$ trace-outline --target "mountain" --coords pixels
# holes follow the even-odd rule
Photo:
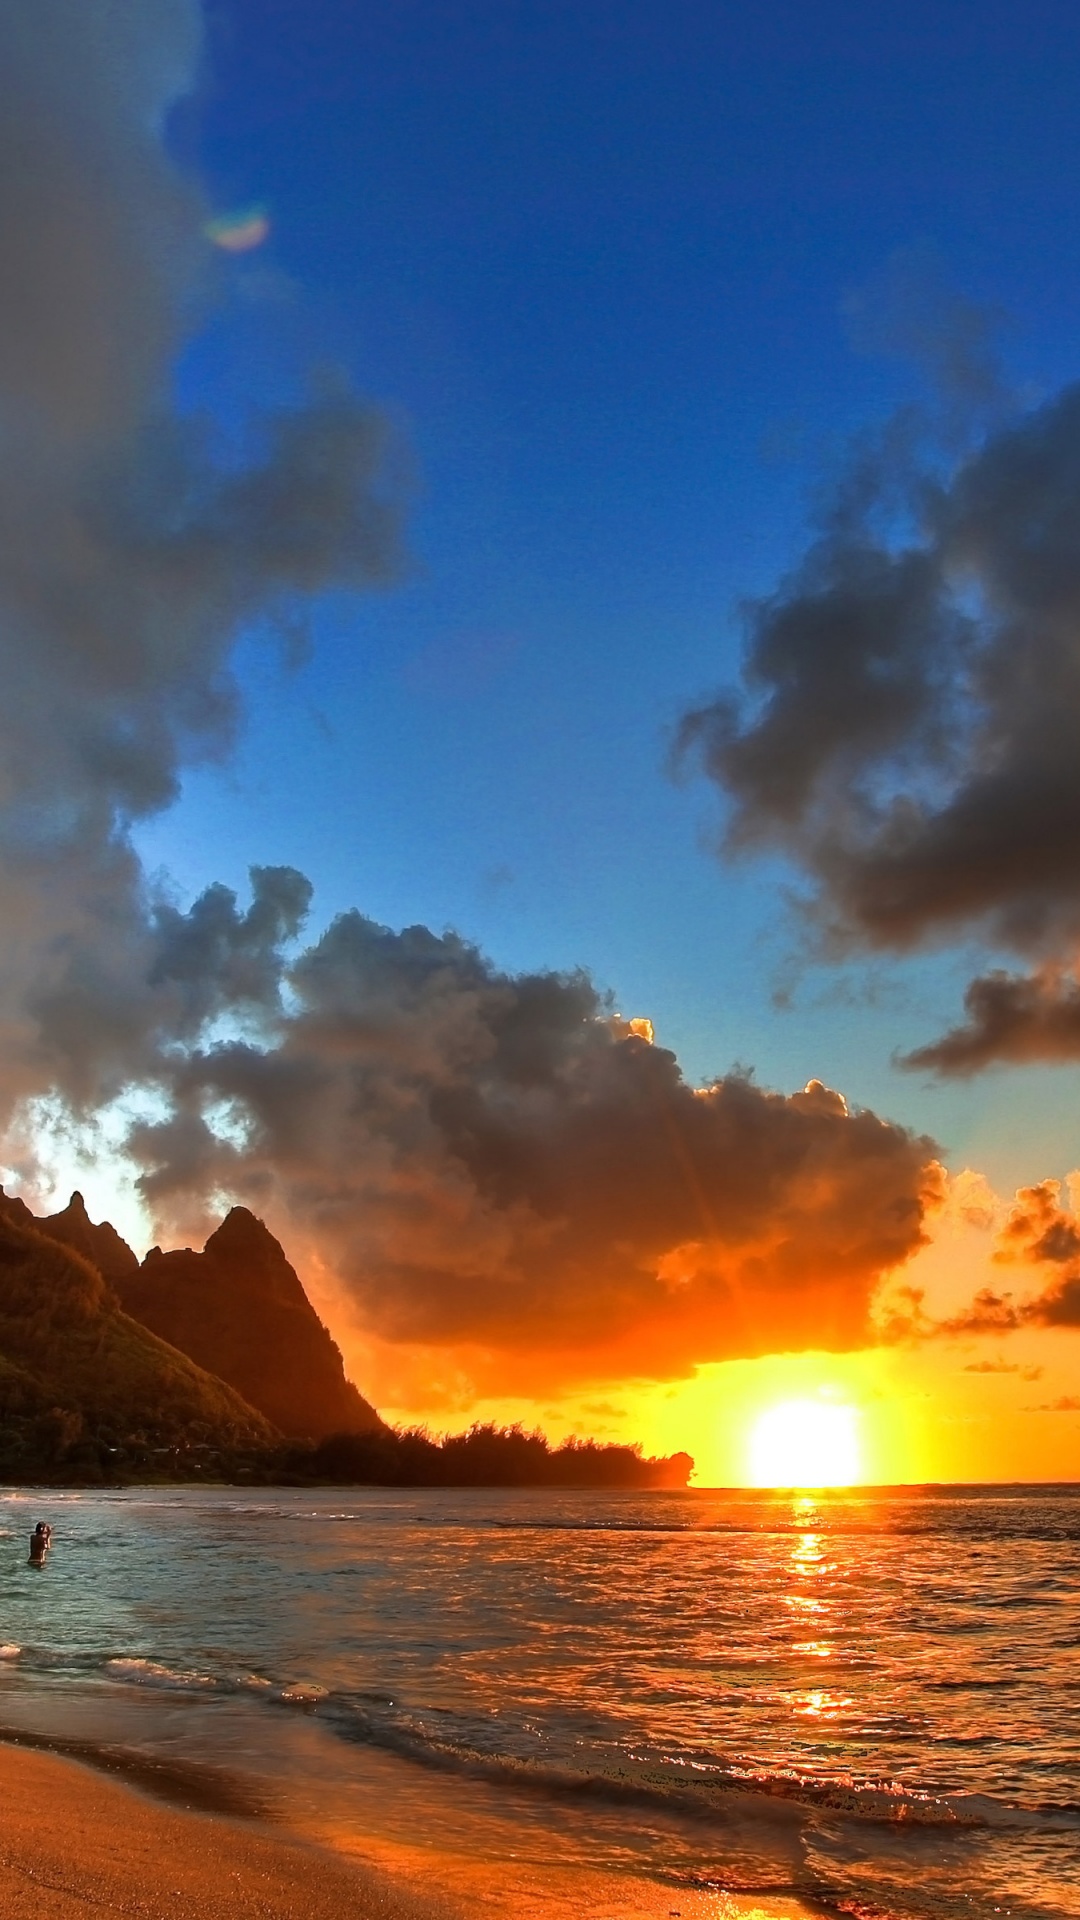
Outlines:
[[[553,1449],[542,1434],[475,1424],[468,1432],[434,1441],[425,1431],[393,1432],[345,1376],[342,1356],[312,1307],[292,1266],[267,1226],[244,1207],[235,1207],[200,1252],[152,1250],[142,1265],[111,1224],[90,1222],[80,1193],[59,1213],[40,1220],[0,1188],[0,1476],[59,1479],[192,1478],[209,1470],[227,1478],[283,1478],[289,1484],[685,1488],[694,1464],[687,1454],[645,1459],[638,1448],[573,1440]]]
[[[279,1439],[269,1422],[234,1391],[125,1314],[95,1264],[44,1232],[23,1204],[0,1194],[0,1473],[111,1477],[116,1472],[189,1477],[201,1469],[235,1466],[237,1455],[263,1452]]]
[[[383,1430],[383,1421],[345,1375],[341,1352],[316,1314],[282,1248],[263,1222],[244,1207],[234,1207],[200,1252],[151,1250],[142,1266],[114,1265],[112,1280],[125,1311],[204,1368],[220,1376],[290,1439],[319,1440],[336,1433],[362,1434]]]
[[[25,1210],[36,1229],[89,1260],[115,1289],[139,1272],[138,1257],[109,1222],[94,1224],[89,1219],[82,1194],[76,1190],[71,1196],[68,1207],[59,1213],[36,1220]]]

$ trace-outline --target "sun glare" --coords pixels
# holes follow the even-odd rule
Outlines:
[[[750,1466],[752,1483],[757,1486],[802,1487],[848,1486],[859,1479],[860,1469],[856,1408],[810,1399],[783,1402],[768,1409],[755,1423],[750,1438]]]

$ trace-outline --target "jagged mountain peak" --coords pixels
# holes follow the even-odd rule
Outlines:
[[[0,1185],[0,1218],[20,1226],[35,1228],[40,1224],[24,1201],[19,1197],[7,1194],[4,1188]]]
[[[263,1220],[241,1203],[232,1206],[221,1223],[209,1237],[205,1245],[205,1251],[239,1247],[263,1250],[277,1258],[284,1258],[284,1250]]]
[[[204,1254],[228,1269],[235,1282],[238,1275],[284,1304],[310,1310],[310,1305],[299,1277],[289,1261],[281,1244],[263,1221],[246,1207],[239,1205],[232,1208],[220,1225],[208,1238],[204,1247]]]
[[[110,1222],[104,1221],[98,1224],[90,1220],[82,1192],[74,1190],[66,1208],[53,1215],[34,1220],[36,1230],[81,1255],[95,1266],[110,1285],[118,1288],[139,1269],[138,1257]]]
[[[32,1225],[19,1220],[6,1197],[0,1213],[0,1457],[5,1475],[73,1470],[91,1477],[117,1472],[167,1471],[186,1456],[196,1467],[237,1448],[263,1450],[277,1439],[271,1424],[230,1387],[125,1315],[97,1265],[29,1216]]]
[[[75,1191],[64,1209],[47,1218],[36,1218],[22,1202],[0,1191],[0,1218],[17,1228],[28,1228],[80,1256],[105,1281],[128,1315],[234,1390],[280,1432],[296,1439],[381,1430],[383,1421],[346,1376],[341,1353],[309,1301],[300,1280],[276,1237],[261,1219],[245,1206],[234,1206],[208,1238],[203,1251],[151,1249],[142,1263],[110,1223],[90,1221],[82,1193]]]
[[[139,1271],[125,1276],[118,1289],[127,1311],[204,1367],[226,1380],[288,1437],[318,1439],[337,1432],[362,1433],[382,1428],[381,1418],[346,1377],[341,1352],[318,1317],[280,1243],[263,1221],[245,1206],[235,1206],[207,1240],[203,1251],[150,1252]]]

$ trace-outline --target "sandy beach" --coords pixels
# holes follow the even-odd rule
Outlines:
[[[186,1808],[165,1806],[70,1759],[2,1744],[0,1748],[0,1912],[6,1920],[33,1914],[37,1920],[87,1920],[91,1914],[138,1916],[138,1920],[288,1920],[403,1920],[417,1911],[407,1895],[401,1897],[378,1878],[319,1849],[256,1824]]]
[[[525,1878],[511,1889],[497,1867],[444,1859],[434,1870],[430,1857],[375,1845],[373,1857],[386,1863],[387,1872],[290,1834],[256,1815],[242,1819],[204,1810],[218,1791],[214,1782],[193,1772],[186,1787],[178,1770],[145,1768],[137,1787],[98,1771],[108,1755],[92,1764],[0,1740],[0,1915],[5,1920],[87,1920],[90,1915],[121,1915],[136,1920],[353,1920],[457,1920],[464,1911],[529,1919],[556,1911],[571,1920],[660,1920],[676,1911],[682,1920],[813,1920],[814,1909],[797,1900],[748,1898],[715,1892],[680,1890],[600,1873],[557,1872],[543,1885]],[[183,1794],[180,1805],[164,1804],[153,1795]]]

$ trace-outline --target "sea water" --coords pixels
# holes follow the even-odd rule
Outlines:
[[[844,1913],[927,1920],[986,1915],[1080,1916],[1080,1488],[1045,1486],[788,1495],[699,1491],[642,1494],[405,1490],[141,1490],[0,1495],[0,1722],[5,1730],[160,1767],[162,1779],[219,1781],[302,1831],[495,1916],[690,1914],[791,1911],[789,1901]],[[26,1565],[28,1536],[38,1518],[53,1522],[56,1542],[44,1570]]]

